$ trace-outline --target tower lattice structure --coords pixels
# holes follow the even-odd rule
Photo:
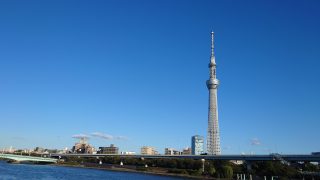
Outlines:
[[[214,32],[211,32],[211,54],[209,66],[210,77],[209,80],[208,79],[206,83],[209,91],[209,100],[208,119],[207,140],[207,153],[210,155],[219,155],[221,154],[220,141],[219,126],[218,119],[218,112],[217,93],[217,89],[219,85],[219,81],[216,77],[216,65],[214,51]]]

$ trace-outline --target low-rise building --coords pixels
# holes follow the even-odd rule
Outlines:
[[[183,154],[179,151],[172,148],[165,148],[165,155],[180,155]]]
[[[122,155],[135,155],[136,153],[137,152],[129,151],[124,151],[126,152],[121,152]]]
[[[154,147],[147,146],[143,146],[141,149],[141,155],[157,155],[158,153],[155,149]]]
[[[115,146],[113,145],[115,144],[112,144],[108,147],[99,147],[98,154],[118,154],[119,152],[119,148]]]
[[[89,143],[88,145],[87,138],[81,138],[79,143],[76,143],[74,147],[73,145],[72,151],[73,153],[86,154],[93,154],[95,150],[94,147],[92,147]]]
[[[43,153],[46,154],[58,153],[58,150],[56,149],[45,149]]]
[[[183,155],[191,155],[192,153],[192,149],[189,147],[185,148],[184,148],[182,152]]]
[[[45,152],[45,149],[40,147],[36,147],[34,150],[34,153],[39,153],[40,154]]]

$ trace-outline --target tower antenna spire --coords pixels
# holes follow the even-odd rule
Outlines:
[[[213,58],[214,54],[214,33],[212,30],[211,35],[211,55]]]

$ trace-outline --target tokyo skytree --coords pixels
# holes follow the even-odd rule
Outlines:
[[[214,51],[214,32],[211,32],[211,54],[209,66],[210,76],[209,81],[208,79],[206,83],[209,91],[209,106],[208,119],[207,140],[207,151],[208,155],[219,155],[221,154],[220,141],[219,129],[218,118],[218,112],[217,93],[217,89],[219,84],[219,80],[216,77],[216,65]]]

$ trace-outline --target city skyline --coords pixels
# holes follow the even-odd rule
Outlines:
[[[49,148],[58,148],[71,147],[81,135],[91,136],[90,143],[96,147],[116,144],[121,150],[139,152],[140,146],[153,146],[162,152],[166,146],[178,149],[190,146],[190,137],[196,134],[206,137],[207,123],[208,90],[204,84],[208,77],[207,69],[210,47],[208,34],[212,29],[215,33],[215,55],[219,61],[219,80],[223,82],[219,90],[219,119],[222,153],[227,154],[249,153],[264,154],[273,152],[288,153],[308,153],[320,150],[320,145],[316,143],[319,124],[320,90],[320,78],[319,65],[320,49],[319,2],[315,1],[302,2],[278,1],[261,2],[251,1],[232,2],[204,1],[200,3],[193,1],[140,1],[52,2],[32,1],[28,2],[10,1],[0,3],[0,21],[2,25],[0,32],[0,120],[3,124],[0,128],[0,147],[33,148],[37,146]]]

